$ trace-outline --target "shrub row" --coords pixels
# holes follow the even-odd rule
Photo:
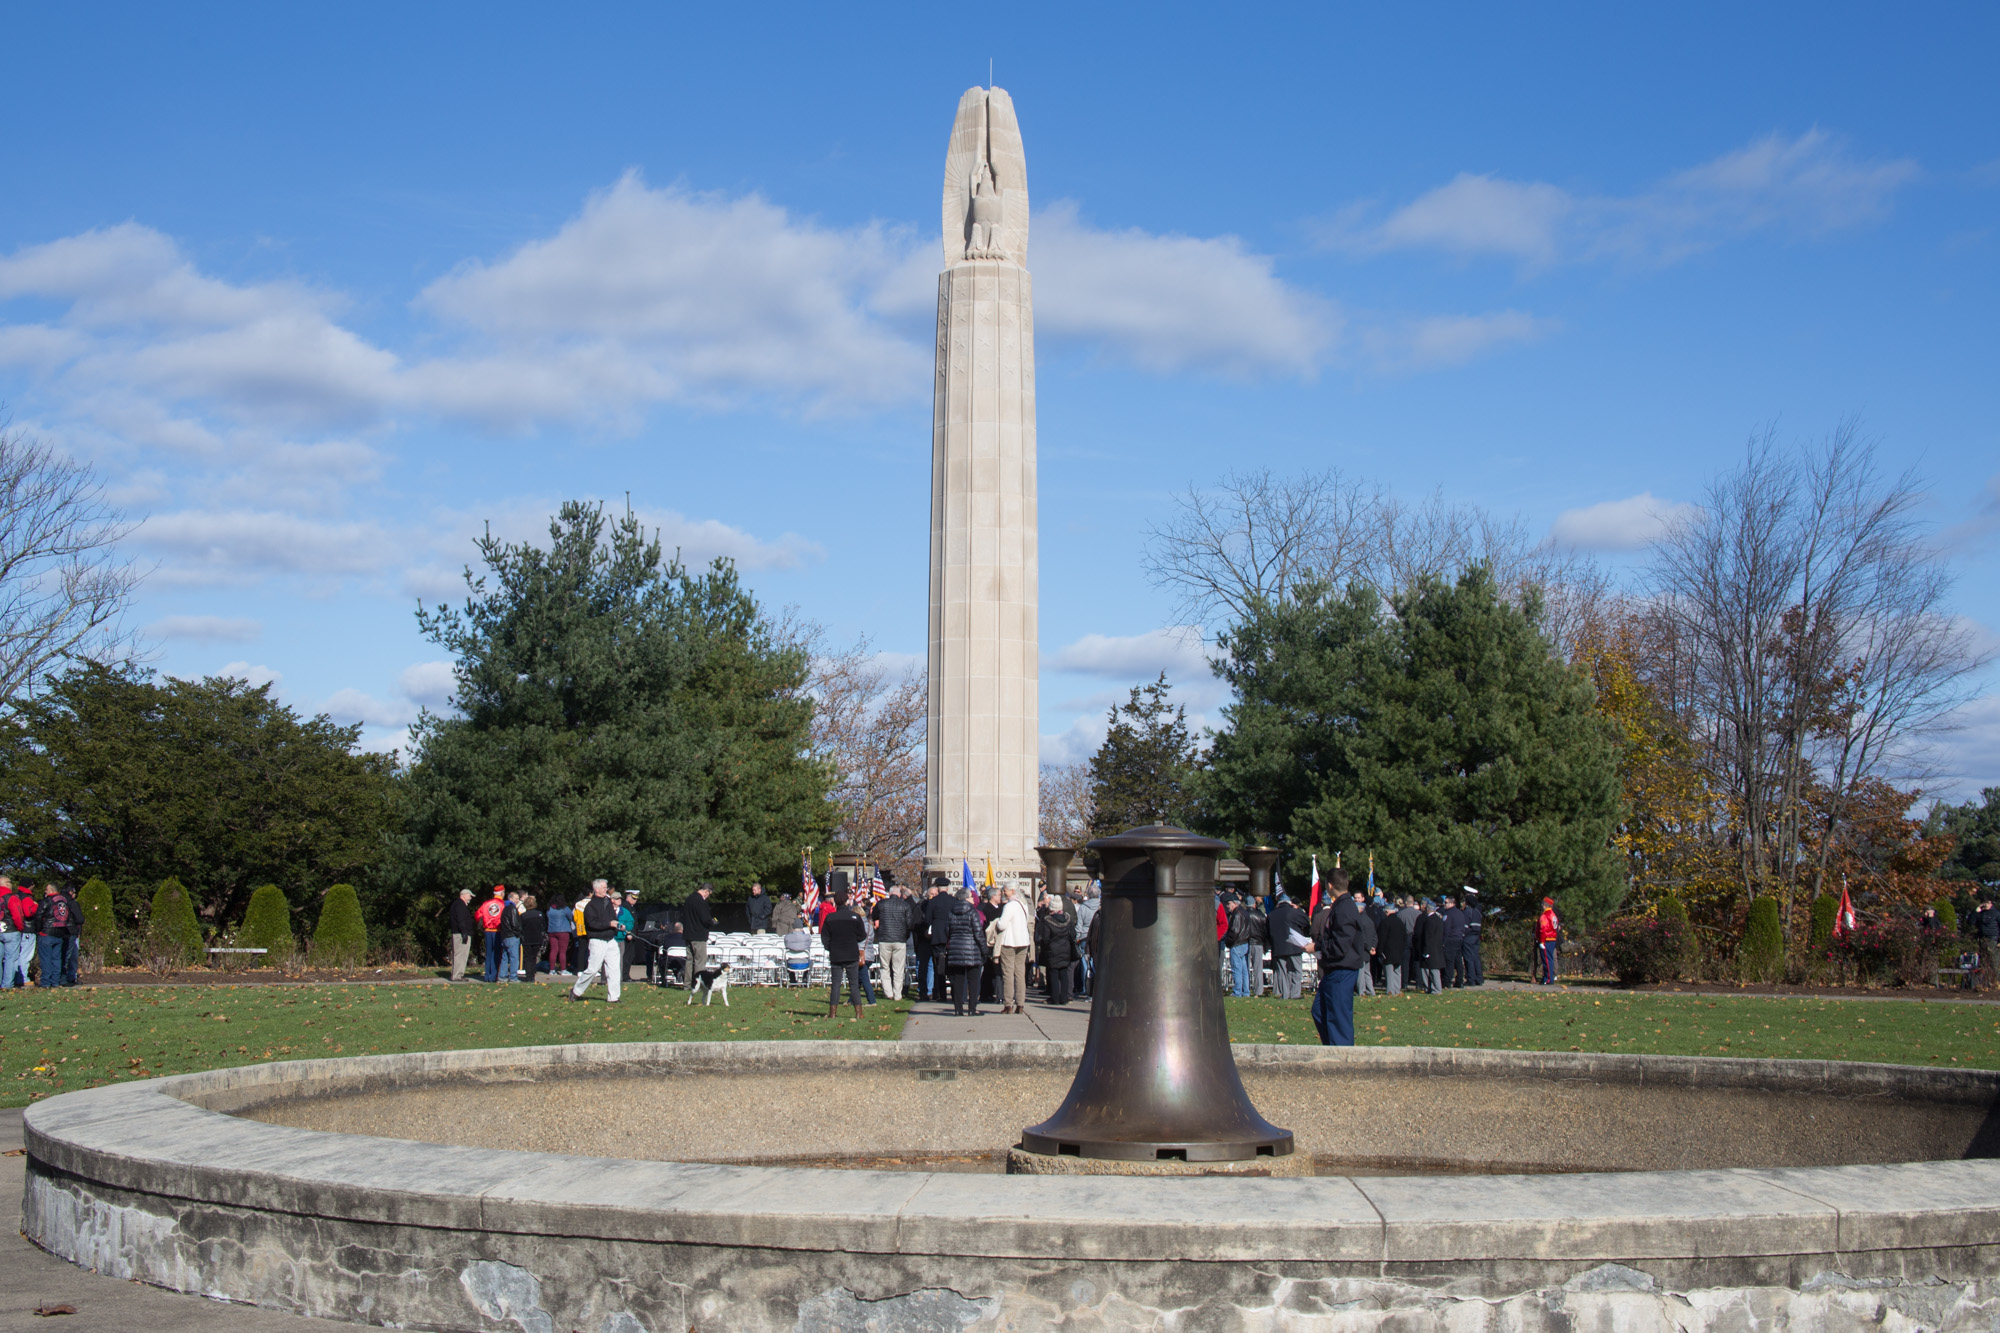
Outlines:
[[[128,931],[118,919],[110,887],[98,878],[85,883],[77,898],[82,917],[82,946],[105,966],[137,964],[164,971],[191,966],[203,960],[210,940],[194,910],[191,896],[177,878],[168,878],[157,887],[144,923]],[[332,967],[357,967],[367,955],[367,934],[357,893],[351,885],[337,884],[327,890],[309,947],[315,964]],[[287,898],[274,884],[256,888],[231,947],[266,949],[266,954],[251,956],[253,966],[271,966],[286,962],[300,951]]]

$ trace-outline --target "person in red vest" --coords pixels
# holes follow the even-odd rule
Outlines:
[[[1536,936],[1538,944],[1543,975],[1538,979],[1538,984],[1555,985],[1557,978],[1557,958],[1560,941],[1560,924],[1556,913],[1554,898],[1544,897],[1543,909],[1537,924]]]
[[[476,919],[484,934],[485,946],[484,980],[490,984],[499,981],[500,953],[500,932],[507,908],[505,886],[501,885],[493,888],[491,895],[475,912]]]

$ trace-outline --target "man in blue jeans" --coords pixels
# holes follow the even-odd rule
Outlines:
[[[1311,1015],[1323,1046],[1352,1046],[1354,1042],[1354,996],[1360,969],[1368,964],[1362,945],[1360,909],[1348,891],[1348,878],[1344,870],[1335,870],[1331,879],[1330,902],[1313,922],[1313,939],[1321,970]]]

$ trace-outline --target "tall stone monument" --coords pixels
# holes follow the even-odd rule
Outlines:
[[[956,873],[964,860],[981,871],[991,855],[996,873],[1018,878],[1037,871],[1038,811],[1038,596],[1035,405],[1031,283],[1025,266],[1029,213],[1023,148],[1010,96],[998,88],[972,88],[960,100],[948,148],[942,202],[944,268],[939,281],[932,474],[928,657],[929,689],[926,871]]]

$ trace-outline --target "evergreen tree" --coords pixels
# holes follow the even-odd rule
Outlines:
[[[320,966],[337,968],[358,966],[364,961],[367,951],[367,934],[358,897],[354,888],[347,884],[336,884],[327,890],[312,941],[313,962]]]
[[[479,544],[487,576],[467,575],[469,595],[463,605],[417,612],[421,630],[455,658],[455,717],[425,713],[413,730],[416,757],[406,785],[406,853],[416,918],[437,920],[448,897],[462,887],[509,882],[573,897],[600,875],[616,884],[681,895],[702,879],[730,885],[779,880],[805,844],[826,844],[837,813],[827,798],[833,774],[810,757],[811,700],[803,693],[808,664],[804,650],[780,640],[726,560],[697,576],[667,558],[629,512],[607,526],[602,507],[567,502],[551,525],[549,547],[504,544],[488,534]]]
[[[1748,979],[1769,982],[1779,979],[1783,965],[1784,947],[1778,900],[1770,895],[1763,895],[1751,901],[1744,935],[1738,947],[1739,971]]]
[[[11,725],[0,736],[0,856],[58,879],[105,879],[122,918],[129,920],[160,880],[181,876],[199,888],[195,909],[220,922],[239,918],[255,886],[270,882],[301,885],[355,876],[380,860],[393,814],[390,757],[356,752],[359,726],[339,727],[324,716],[303,718],[270,696],[270,687],[227,678],[182,681],[84,664],[53,680],[45,690],[19,704]]]
[[[1811,903],[1810,945],[1814,951],[1823,951],[1830,947],[1834,928],[1838,914],[1838,899],[1832,895],[1820,894]]]
[[[1957,806],[1936,806],[1932,812],[1926,834],[1945,833],[1954,839],[1953,851],[1940,870],[1940,876],[1948,880],[1970,881],[1988,886],[2000,885],[2000,786],[1982,789],[1980,803],[1967,802]]]
[[[191,896],[177,877],[169,877],[160,883],[153,897],[146,929],[148,946],[153,953],[169,955],[178,966],[190,966],[204,959],[205,938],[194,911]]]
[[[1169,688],[1164,671],[1154,683],[1133,687],[1128,702],[1110,709],[1106,739],[1090,760],[1093,838],[1152,824],[1186,825],[1194,818],[1190,784],[1200,761],[1186,722],[1185,707],[1168,703]]]
[[[1616,739],[1595,708],[1590,681],[1556,661],[1537,627],[1538,603],[1519,609],[1501,600],[1487,570],[1476,565],[1453,584],[1425,577],[1383,609],[1379,594],[1358,583],[1340,596],[1324,585],[1302,585],[1283,603],[1253,603],[1251,615],[1223,636],[1224,674],[1236,694],[1214,743],[1203,791],[1210,831],[1235,840],[1271,840],[1287,848],[1289,875],[1302,877],[1311,854],[1375,855],[1378,882],[1423,893],[1469,884],[1514,916],[1531,916],[1541,896],[1555,896],[1567,917],[1586,924],[1608,915],[1624,893],[1610,839],[1620,810]]]
[[[1959,920],[1955,904],[1948,898],[1939,897],[1934,904],[1940,927],[1948,938],[1956,937],[1959,932]]]
[[[284,893],[275,884],[265,884],[254,891],[238,934],[238,944],[243,948],[266,948],[267,954],[252,956],[258,966],[269,965],[290,954],[296,947],[296,938],[292,926],[290,905]]]
[[[77,899],[82,918],[81,927],[80,949],[94,956],[102,967],[118,966],[123,963],[122,934],[110,887],[101,879],[93,878],[80,889]]]

